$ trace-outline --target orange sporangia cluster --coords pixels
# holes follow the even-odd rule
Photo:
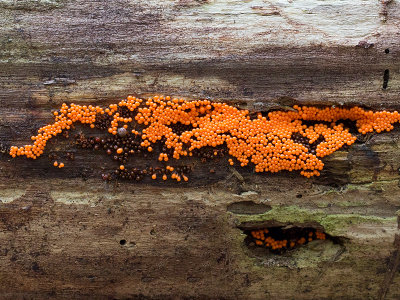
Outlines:
[[[69,104],[64,103],[59,111],[54,112],[55,123],[40,128],[36,136],[32,136],[33,144],[20,147],[13,146],[10,150],[11,157],[22,156],[35,159],[43,154],[47,141],[65,130],[69,130],[73,124],[77,122],[95,127],[96,118],[108,115],[111,119],[107,133],[116,136],[141,136],[140,146],[145,148],[149,152],[153,152],[155,143],[163,143],[171,153],[159,153],[158,160],[165,161],[190,156],[196,151],[211,147],[226,147],[231,157],[227,160],[231,166],[237,161],[243,167],[253,163],[255,172],[278,172],[284,170],[292,171],[297,169],[305,177],[318,176],[324,165],[320,158],[331,154],[345,145],[352,145],[357,138],[340,122],[346,120],[354,121],[357,128],[360,133],[389,131],[393,129],[393,124],[400,121],[400,114],[396,112],[381,111],[375,112],[356,107],[351,108],[333,107],[320,108],[305,106],[294,106],[294,111],[273,111],[265,115],[257,112],[254,116],[249,112],[224,103],[217,103],[206,100],[189,101],[182,99],[158,96],[144,100],[131,96],[105,109],[98,106]],[[127,118],[119,112],[123,108],[133,113]],[[174,131],[174,125],[181,125],[186,129],[179,132]],[[124,154],[124,149],[118,147],[117,154]],[[178,181],[187,179],[174,174]],[[158,176],[152,176],[154,180]]]
[[[311,229],[303,229],[295,230],[290,232],[286,232],[280,228],[276,228],[270,229],[274,232],[272,232],[267,228],[250,231],[250,234],[253,239],[254,243],[258,246],[262,246],[268,248],[272,250],[277,250],[290,249],[300,245],[302,245],[312,241],[313,240],[326,240],[326,234],[322,232]],[[273,237],[273,235],[279,236],[283,239],[279,240],[277,237]]]
[[[83,106],[72,104],[69,107],[67,104],[63,103],[59,112],[54,112],[55,122],[40,128],[38,131],[38,135],[30,137],[34,141],[32,145],[27,145],[20,147],[12,146],[10,150],[10,155],[13,157],[20,156],[24,156],[35,159],[43,154],[46,145],[48,140],[60,134],[64,130],[70,130],[72,123],[79,122],[83,124],[90,124],[95,123],[96,115],[104,113],[103,109],[98,106],[94,107],[91,105],[87,106]]]

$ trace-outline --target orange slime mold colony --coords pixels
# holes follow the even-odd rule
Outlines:
[[[115,136],[122,132],[131,136],[141,136],[141,147],[146,147],[149,152],[153,151],[152,145],[162,141],[171,152],[170,157],[164,153],[160,153],[159,160],[178,159],[187,156],[192,156],[192,152],[207,147],[226,146],[230,156],[229,163],[234,164],[233,157],[243,166],[253,163],[255,172],[271,172],[299,170],[301,174],[307,177],[319,175],[324,165],[320,158],[331,154],[345,145],[352,145],[356,139],[340,121],[345,120],[354,121],[357,128],[360,133],[389,131],[393,129],[393,124],[400,121],[400,116],[398,112],[379,111],[375,112],[356,107],[349,108],[333,107],[320,108],[305,106],[294,106],[294,111],[273,111],[264,116],[260,113],[252,119],[248,110],[242,110],[224,103],[217,103],[206,100],[189,101],[182,99],[173,99],[169,97],[157,96],[144,100],[130,96],[125,99],[104,109],[98,106],[87,105],[62,104],[60,111],[54,112],[55,122],[39,129],[37,136],[32,136],[33,144],[20,147],[12,146],[9,153],[12,157],[23,156],[35,159],[42,155],[48,140],[69,129],[74,123],[79,122],[95,128],[96,118],[109,117],[108,133]],[[179,133],[173,130],[174,124],[183,125],[186,130]],[[121,114],[122,108],[129,113],[128,117]],[[124,149],[117,149],[116,153],[121,153]]]

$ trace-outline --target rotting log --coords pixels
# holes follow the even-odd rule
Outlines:
[[[295,173],[255,174],[249,169],[231,168],[221,162],[212,165],[198,163],[190,182],[186,184],[167,183],[163,185],[153,183],[103,182],[100,175],[109,162],[101,156],[85,151],[76,152],[76,161],[65,170],[51,168],[46,157],[33,161],[0,155],[0,294],[3,299],[30,298],[105,298],[164,299],[168,298],[285,299],[400,299],[398,212],[400,206],[399,169],[400,140],[398,128],[391,132],[362,138],[347,151],[340,151],[325,159],[326,169],[320,178],[306,179]],[[162,93],[196,99],[203,98],[225,101],[253,111],[266,111],[296,104],[325,105],[360,105],[367,108],[399,110],[400,79],[400,3],[396,1],[165,1],[9,1],[0,1],[0,143],[5,150],[10,144],[23,145],[38,128],[50,121],[52,110],[67,102],[103,105],[123,98],[130,94],[144,96]],[[243,230],[274,225],[315,226],[340,239],[340,243],[316,242],[278,256],[246,245]],[[69,141],[62,141],[46,150],[63,155]]]

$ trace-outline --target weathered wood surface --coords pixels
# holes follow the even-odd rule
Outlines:
[[[12,160],[2,154],[0,161],[0,296],[5,299],[26,298],[135,298],[164,299],[168,298],[285,299],[400,299],[399,242],[395,243],[400,205],[399,170],[400,130],[365,138],[350,148],[326,159],[327,168],[320,178],[306,179],[296,174],[254,175],[248,170],[233,170],[221,161],[214,166],[199,164],[189,184],[105,183],[98,176],[110,162],[91,152],[77,152],[77,159],[63,170],[51,168],[46,157],[36,161]],[[132,94],[144,96],[159,93],[185,97],[229,101],[251,110],[267,110],[294,103],[348,105],[358,104],[375,109],[399,109],[400,79],[400,3],[396,1],[145,1],[4,1],[0,2],[0,142],[4,145],[26,143],[37,129],[50,120],[50,112],[64,102],[105,104]],[[259,223],[319,224],[330,234],[342,238],[344,244],[314,243],[282,256],[253,251],[245,246],[241,229]],[[62,154],[68,142],[62,146],[52,145],[49,150]],[[389,71],[387,87],[383,89],[385,69]],[[255,209],[248,202],[265,205]],[[216,174],[208,174],[211,167],[217,170]]]

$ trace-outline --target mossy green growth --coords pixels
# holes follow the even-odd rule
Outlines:
[[[275,206],[266,213],[257,215],[242,215],[238,216],[239,222],[242,224],[249,222],[256,222],[275,221],[283,223],[295,224],[316,222],[324,227],[325,232],[331,235],[340,235],[345,233],[350,226],[360,224],[372,224],[396,223],[396,217],[392,217],[386,218],[374,216],[365,216],[357,214],[328,214],[321,209],[316,209],[310,210],[298,207],[299,206]]]

